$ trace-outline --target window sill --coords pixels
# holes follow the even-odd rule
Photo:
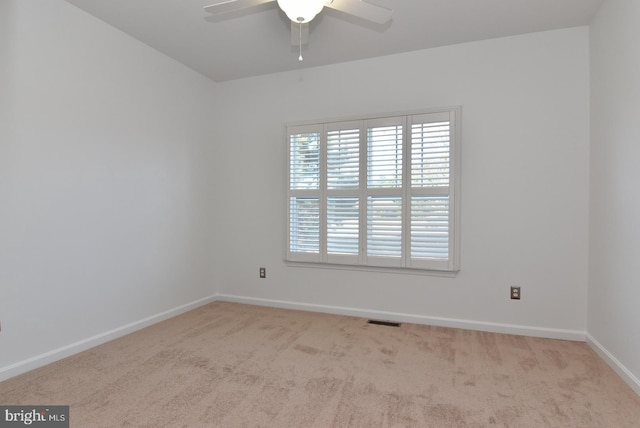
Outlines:
[[[370,266],[326,263],[304,262],[297,261],[283,260],[288,267],[299,268],[323,269],[336,270],[342,270],[366,272],[388,273],[406,275],[432,276],[453,278],[457,276],[459,269],[454,271],[434,270],[415,268],[390,267]]]

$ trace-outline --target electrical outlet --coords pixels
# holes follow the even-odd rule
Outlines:
[[[260,267],[259,270],[259,277],[262,278],[266,278],[266,268],[264,267]]]
[[[521,287],[517,286],[511,286],[510,291],[510,295],[511,299],[516,300],[520,300],[521,298]]]

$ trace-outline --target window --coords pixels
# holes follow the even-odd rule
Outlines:
[[[446,271],[458,271],[458,217],[459,173],[458,169],[460,108],[452,108],[395,116],[368,117],[361,119],[287,126],[287,191],[286,259],[290,261]]]

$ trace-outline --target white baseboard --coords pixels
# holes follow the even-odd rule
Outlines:
[[[590,334],[579,331],[484,322],[401,313],[305,303],[222,294],[217,294],[200,299],[126,325],[27,359],[0,369],[0,381],[5,380],[118,338],[214,301],[223,301],[255,305],[333,314],[436,326],[547,338],[577,341],[584,341],[640,396],[640,380]]]
[[[305,303],[222,294],[217,294],[200,299],[106,332],[30,358],[0,369],[0,381],[4,380],[43,366],[107,342],[214,301],[224,301],[255,305],[359,317],[437,326],[537,337],[578,341],[586,341],[586,332],[485,322],[401,313]],[[618,373],[640,394],[640,384],[636,378],[592,338],[588,341]]]
[[[633,389],[636,394],[640,396],[640,380],[630,371],[616,358],[601,344],[592,336],[588,332],[586,336],[586,341],[589,345],[612,369]]]
[[[419,324],[490,332],[575,341],[585,342],[585,332],[581,331],[568,330],[485,322],[410,314],[343,307],[322,305],[276,300],[247,297],[234,295],[218,294],[216,300],[289,309],[345,315],[366,318],[372,318],[398,322],[405,322]]]
[[[188,311],[216,300],[216,296],[212,295],[177,307],[97,335],[50,351],[13,364],[5,367],[0,368],[0,381],[2,381],[75,354],[99,345],[131,333],[159,322],[176,316]]]

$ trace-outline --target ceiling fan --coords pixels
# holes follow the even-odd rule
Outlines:
[[[361,0],[227,0],[204,7],[205,11],[214,14],[223,14],[249,8],[263,4],[276,2],[291,21],[292,37],[292,44],[301,46],[299,60],[302,61],[302,45],[306,44],[308,36],[308,23],[326,7],[378,24],[384,24],[390,20],[392,15],[392,10],[381,6],[371,4]]]

